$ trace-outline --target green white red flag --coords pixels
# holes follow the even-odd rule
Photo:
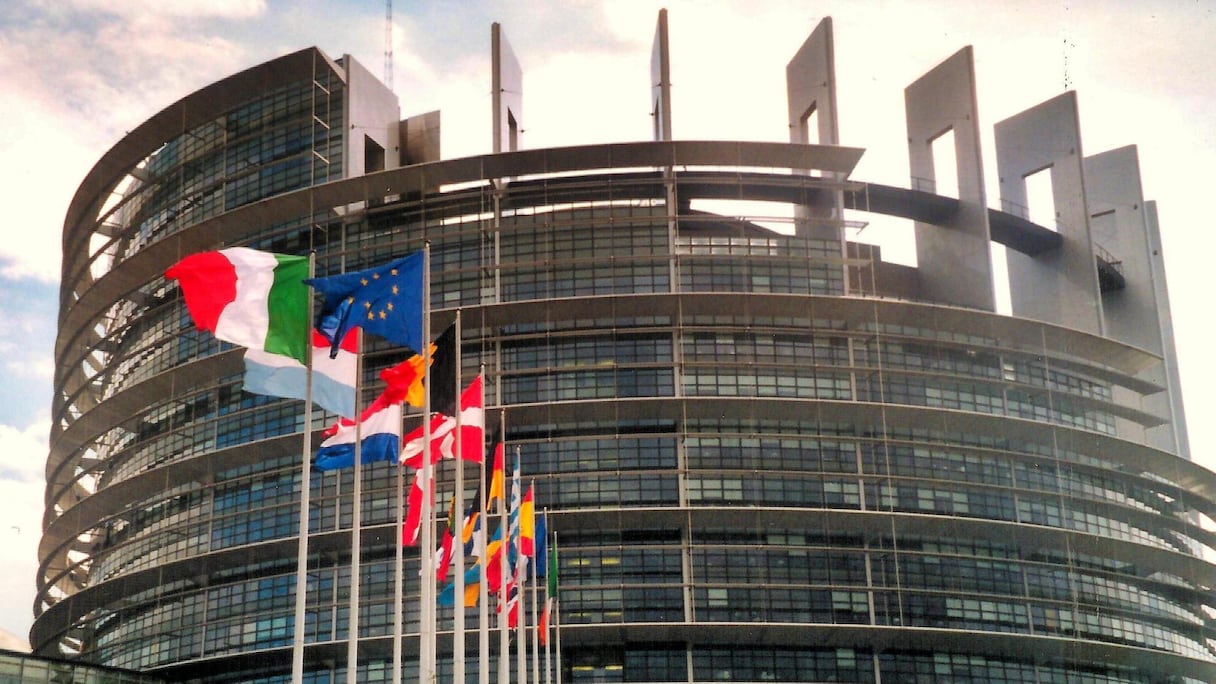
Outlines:
[[[190,316],[198,328],[212,332],[218,339],[249,348],[286,356],[307,362],[311,324],[308,318],[308,305],[311,293],[303,281],[309,276],[309,258],[270,253],[242,247],[216,251],[197,253],[186,257],[166,270],[165,277],[179,281]]]

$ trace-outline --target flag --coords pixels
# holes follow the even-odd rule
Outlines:
[[[536,560],[535,571],[536,578],[543,578],[546,576],[548,559],[547,526],[547,512],[543,512],[535,518],[535,541],[534,556]]]
[[[530,485],[521,503],[519,515],[519,542],[521,555],[533,558],[535,551],[535,518],[534,513],[533,486]]]
[[[549,623],[552,606],[552,597],[546,596],[542,611],[538,621],[538,626],[539,642],[541,646],[546,646],[548,642]]]
[[[310,295],[303,283],[309,273],[309,258],[276,254],[240,247],[216,251],[196,253],[182,259],[165,271],[165,277],[179,281],[187,309],[197,328],[212,332],[216,338],[236,345],[290,357],[304,364],[307,359],[310,327],[307,314]]]
[[[544,553],[546,557],[548,568],[544,574],[547,580],[546,585],[546,597],[543,611],[540,620],[540,639],[542,644],[548,644],[548,628],[554,606],[558,598],[558,561],[556,549],[550,550],[546,539]],[[543,522],[547,518],[547,514],[541,517]],[[544,524],[547,535],[547,523]]]
[[[437,580],[442,581],[457,553],[462,553],[466,556],[475,555],[473,532],[480,527],[480,503],[475,496],[466,509],[466,513],[459,519],[455,518],[455,496],[451,502],[447,524],[437,554],[440,563],[437,567]],[[458,538],[460,543],[456,544]]]
[[[469,506],[462,523],[460,535],[463,551],[466,556],[480,556],[484,555],[484,549],[478,549],[479,533],[482,527],[483,516],[481,502],[479,497],[475,496]]]
[[[455,497],[453,496],[450,503],[446,525],[439,546],[436,551],[436,581],[442,581],[447,574],[454,555],[455,541],[454,528],[460,526],[460,522],[455,519],[456,512],[455,507]]]
[[[424,494],[430,494],[433,503],[434,494],[433,487],[433,482],[423,483],[423,470],[415,470],[414,483],[408,495],[407,508],[407,514],[402,527],[402,546],[414,546],[418,544],[421,528],[421,517]]]
[[[401,403],[386,401],[384,393],[365,410],[360,418],[361,428],[361,461],[365,464],[379,461],[394,460],[399,450],[402,422],[402,408]],[[317,470],[329,470],[354,466],[356,422],[348,419],[341,419],[322,433],[326,437],[318,450],[314,465]]]
[[[519,550],[520,528],[520,514],[522,501],[520,463],[518,448],[516,446],[517,451],[512,474],[512,479],[508,511],[509,533],[509,539],[513,550]]]
[[[337,353],[338,342],[352,327],[361,327],[368,332],[418,352],[422,352],[424,342],[422,332],[424,251],[420,251],[374,268],[322,278],[310,278],[303,281],[323,295],[324,303],[319,313],[317,327],[332,341],[331,355]]]
[[[520,611],[519,608],[519,588],[513,578],[509,578],[506,591],[507,597],[507,624],[510,629],[514,629],[517,625]],[[497,611],[501,614],[502,610],[502,606],[500,604]]]
[[[548,573],[548,522],[548,512],[542,512],[536,519],[536,578],[544,578]],[[548,645],[548,614],[553,608],[553,597],[548,591],[548,583],[545,587],[545,606],[541,609],[539,622],[537,620],[536,633],[540,635],[540,646]]]
[[[478,604],[479,592],[479,583],[481,579],[481,564],[477,563],[465,570],[464,607],[474,607]],[[437,604],[441,606],[453,606],[455,602],[455,580],[443,587],[437,596]]]
[[[331,359],[329,353],[331,344],[315,329],[312,333],[312,400],[319,406],[340,416],[353,417],[355,413],[355,380],[357,365],[357,337],[352,331],[343,341],[337,357]],[[250,393],[305,400],[307,393],[307,367],[296,359],[248,347],[245,354],[245,372],[243,389]]]
[[[506,559],[509,568],[513,566],[516,560],[515,549],[509,544],[504,544],[501,525],[495,532],[493,537],[488,541],[484,561],[486,569],[487,586],[490,592],[498,592],[502,584],[501,578],[502,572],[503,552],[505,548],[507,554]]]
[[[460,434],[461,438],[461,460],[478,463],[482,461],[484,434],[484,410],[482,406],[482,380],[479,374],[461,394]],[[455,458],[456,418],[437,413],[430,421],[431,451],[431,462],[436,463],[443,458]],[[405,436],[399,463],[415,468],[422,467],[422,454],[424,447],[424,431],[422,425]]]
[[[387,386],[393,388],[394,393],[400,396],[399,400],[416,407],[424,406],[425,395],[423,359],[422,355],[416,354],[408,359],[391,367],[382,370],[379,375],[385,382]],[[436,345],[430,344],[433,362]]]
[[[487,490],[487,498],[485,507],[487,512],[493,508],[496,501],[501,507],[504,496],[504,448],[500,425],[496,430],[492,442],[493,451],[491,476],[489,486]]]
[[[459,379],[459,371],[457,367],[457,351],[456,326],[452,323],[436,340],[433,346],[437,349],[433,353],[431,371],[429,380],[431,391],[431,410],[451,416],[455,414]]]

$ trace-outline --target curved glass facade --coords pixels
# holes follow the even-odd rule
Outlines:
[[[285,681],[292,660],[303,404],[243,393],[239,352],[193,329],[176,286],[159,275],[182,251],[238,244],[291,254],[315,251],[318,275],[373,266],[431,243],[432,305],[437,323],[462,310],[465,379],[484,367],[488,413],[500,413],[560,543],[562,680],[567,682],[818,681],[1130,682],[1205,681],[1216,677],[1216,655],[1208,624],[1216,569],[1201,556],[1216,545],[1200,521],[1216,511],[1216,477],[1179,456],[1147,446],[1146,434],[1170,420],[1145,408],[1162,389],[1141,376],[1161,358],[1119,342],[1068,328],[930,301],[914,292],[880,294],[849,285],[848,269],[878,267],[798,224],[703,212],[692,203],[721,196],[799,207],[807,195],[840,187],[824,175],[793,175],[759,143],[639,143],[616,161],[604,146],[496,160],[510,183],[481,177],[461,160],[383,170],[376,185],[343,180],[343,101],[350,89],[326,57],[310,51],[306,61],[270,63],[281,85],[232,95],[223,109],[197,96],[198,121],[179,136],[147,141],[115,188],[122,199],[68,216],[51,469],[34,648],[107,665],[216,682]],[[350,616],[353,473],[312,474],[305,662],[308,682],[343,676]],[[359,624],[361,680],[388,680],[393,616],[403,610],[408,654],[418,651],[418,559],[406,558],[404,604],[393,606],[396,468],[376,463],[363,469]],[[371,398],[379,369],[398,360],[400,351],[371,340],[364,365]],[[440,493],[451,493],[452,465],[443,464]],[[451,677],[451,654],[439,653],[440,677]],[[685,153],[699,162],[661,165]],[[333,419],[317,412],[313,430]]]

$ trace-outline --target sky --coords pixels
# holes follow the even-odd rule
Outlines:
[[[852,178],[908,187],[903,88],[965,45],[974,47],[986,183],[990,205],[997,197],[992,125],[1071,88],[1078,93],[1084,154],[1137,144],[1145,199],[1157,200],[1192,452],[1204,465],[1216,465],[1216,426],[1205,388],[1216,382],[1216,355],[1208,352],[1210,276],[1216,252],[1208,205],[1216,172],[1216,2],[1179,0],[1101,1],[1030,0],[996,4],[971,0],[733,1],[445,2],[397,2],[392,10],[392,83],[405,117],[440,109],[444,159],[487,153],[490,147],[490,22],[500,22],[524,69],[523,148],[650,140],[649,59],[658,10],[669,9],[674,137],[680,139],[787,141],[784,67],[824,15],[834,21],[841,143],[867,149]],[[71,197],[91,166],[122,136],[172,102],[229,74],[314,44],[334,58],[350,53],[376,75],[385,74],[386,3],[368,0],[7,0],[0,4],[0,140],[0,200],[7,209],[0,228],[0,352],[0,543],[0,648],[25,641],[31,623],[49,422],[62,222]],[[883,243],[894,259],[910,251],[911,225],[874,223],[860,238]]]

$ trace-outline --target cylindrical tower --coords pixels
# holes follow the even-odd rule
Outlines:
[[[396,130],[380,143],[366,137],[353,66],[308,49],[224,80],[167,109],[114,147],[83,183],[66,220],[55,399],[34,648],[185,681],[280,681],[291,669],[301,435],[333,417],[304,426],[301,402],[242,393],[240,352],[195,331],[164,269],[186,253],[237,244],[279,252],[316,253],[319,275],[369,267],[431,244],[433,331],[462,310],[464,381],[484,367],[488,416],[499,417],[559,541],[561,681],[1045,681],[1140,682],[1216,680],[1208,623],[1216,568],[1202,557],[1216,540],[1199,522],[1216,510],[1216,475],[1152,443],[1152,432],[1172,419],[1154,410],[1163,355],[1081,329],[937,301],[917,287],[917,272],[882,263],[876,250],[843,243],[842,221],[808,232],[795,225],[826,197],[850,207],[950,226],[960,200],[848,179],[862,150],[832,145],[669,141],[533,150],[397,166]],[[407,561],[405,603],[393,606],[396,465],[374,464],[362,470],[360,680],[388,680],[394,611],[405,613],[406,682],[417,678],[418,560]],[[310,682],[344,673],[351,575],[351,471],[312,475],[305,664]],[[1032,251],[1059,239],[1021,217],[989,210],[994,239]],[[401,350],[372,340],[364,362],[371,396],[377,369],[401,359]],[[440,611],[439,677],[450,678],[451,610]],[[451,492],[453,465],[440,466],[440,511]]]

